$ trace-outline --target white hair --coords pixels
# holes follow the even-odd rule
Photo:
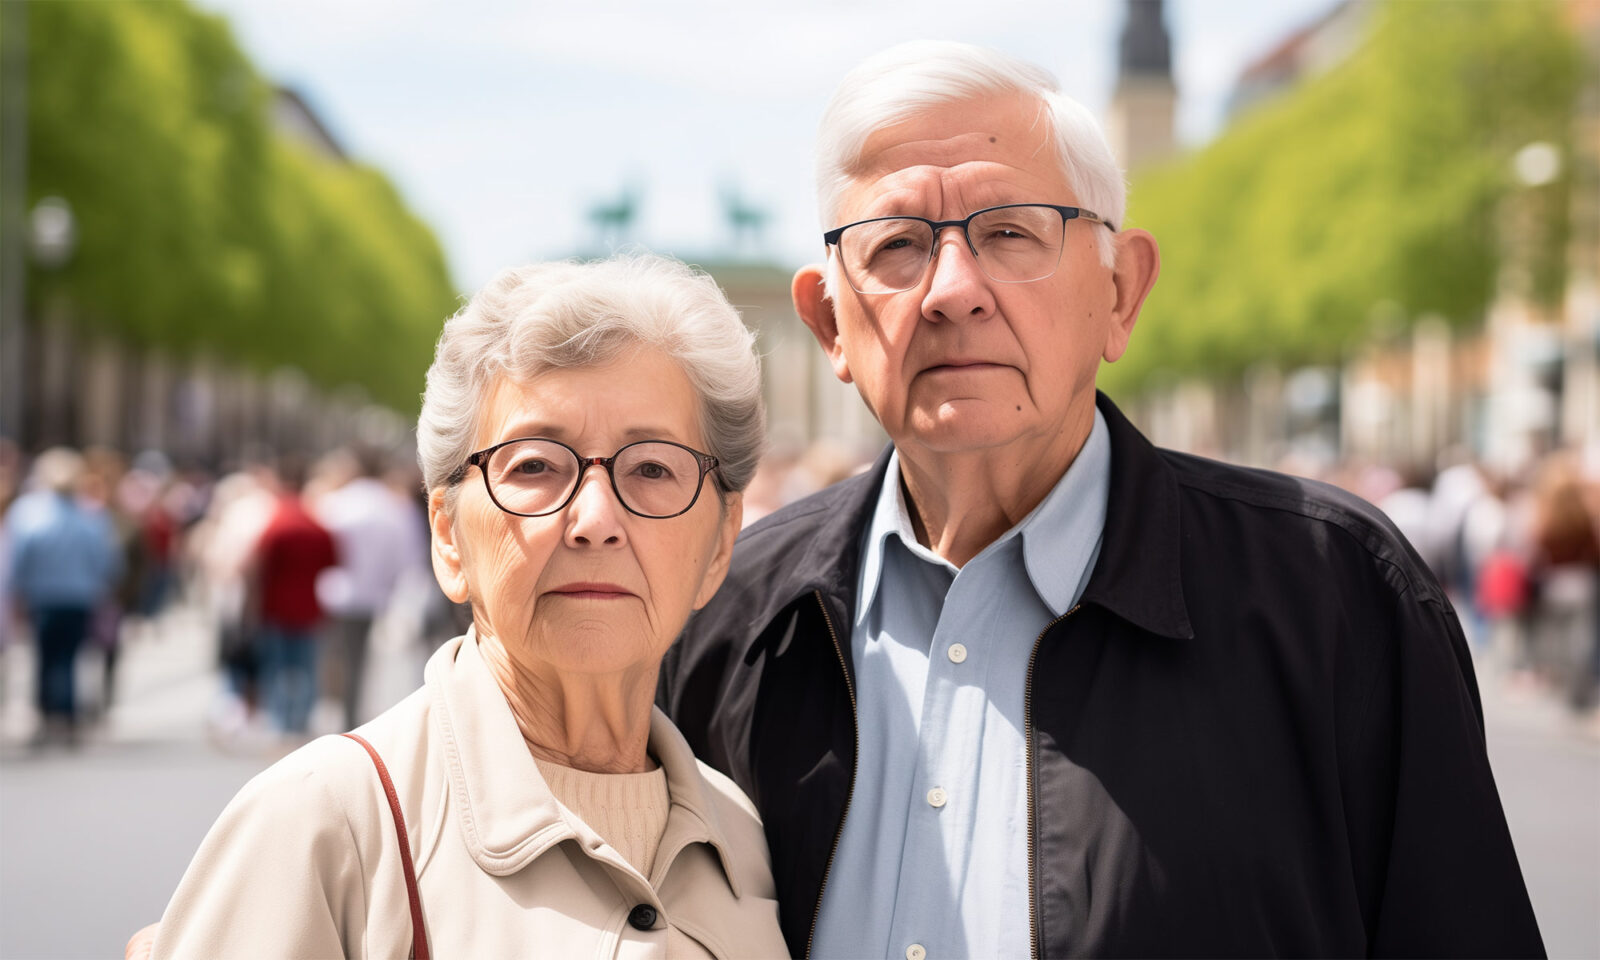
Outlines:
[[[825,228],[838,226],[840,198],[858,173],[868,139],[879,129],[922,115],[941,105],[997,95],[1015,94],[1039,100],[1041,117],[1050,125],[1064,174],[1079,203],[1120,229],[1126,209],[1126,182],[1099,124],[1086,107],[1060,92],[1058,81],[1048,71],[997,50],[958,42],[923,40],[900,44],[867,58],[844,77],[826,109],[819,128],[816,172],[821,218]],[[1097,230],[1101,261],[1109,267],[1115,259],[1112,232]]]
[[[589,262],[566,261],[534,264],[501,271],[446,323],[429,370],[417,430],[418,457],[427,491],[444,487],[473,451],[481,405],[501,379],[526,380],[550,369],[606,363],[633,345],[659,349],[679,363],[696,391],[706,452],[717,457],[725,489],[738,492],[748,485],[764,446],[764,407],[754,338],[711,277],[675,260],[653,255],[634,254]],[[453,507],[456,486],[447,491],[447,507]]]

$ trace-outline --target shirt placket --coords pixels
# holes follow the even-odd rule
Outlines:
[[[920,718],[916,770],[907,804],[906,835],[901,878],[924,878],[919,882],[901,882],[889,955],[935,957],[965,954],[967,947],[956,911],[939,911],[937,920],[928,909],[925,882],[954,883],[969,870],[972,806],[978,787],[980,752],[985,716],[984,661],[974,653],[984,645],[969,611],[981,606],[974,603],[982,572],[970,562],[952,583],[928,650],[927,674]],[[952,888],[944,898],[959,906],[962,891]]]

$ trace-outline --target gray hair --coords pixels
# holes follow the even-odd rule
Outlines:
[[[427,491],[441,488],[472,452],[480,409],[489,392],[503,377],[523,381],[550,369],[606,363],[634,345],[659,349],[679,363],[696,391],[707,452],[718,458],[725,488],[739,492],[748,485],[763,449],[765,414],[754,338],[711,277],[676,260],[653,255],[633,254],[589,262],[568,261],[533,264],[501,271],[446,323],[430,367],[417,429],[418,456]],[[454,503],[454,488],[447,493],[447,506]]]
[[[1126,182],[1103,132],[1090,110],[1059,91],[1058,81],[1048,71],[997,50],[956,42],[923,40],[900,44],[867,58],[844,77],[826,109],[819,127],[816,176],[821,217],[825,229],[837,225],[840,198],[857,173],[868,138],[878,129],[916,117],[940,105],[994,95],[1017,94],[1039,100],[1042,118],[1050,125],[1063,171],[1079,202],[1120,229],[1126,210]],[[1115,254],[1112,235],[1104,230],[1097,232],[1102,263],[1111,267]]]

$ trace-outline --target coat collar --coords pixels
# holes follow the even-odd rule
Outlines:
[[[749,610],[748,635],[752,641],[785,609],[806,596],[817,592],[833,603],[836,629],[846,629],[855,603],[862,541],[893,452],[887,445],[869,470],[831,486],[758,522],[743,534],[732,562],[731,582],[742,570],[739,549],[761,551],[776,548],[786,556],[759,560],[751,568],[761,567],[764,576],[751,582],[725,583],[721,591],[739,590],[740,596],[727,598],[739,608]],[[798,522],[805,533],[798,540],[785,529]]]
[[[1158,450],[1130,422],[1105,395],[1097,392],[1097,405],[1109,428],[1111,452],[1111,480],[1102,550],[1080,602],[1096,604],[1153,634],[1176,639],[1194,638],[1183,595],[1181,509],[1177,476]]]
[[[1101,552],[1079,603],[1097,605],[1152,634],[1177,639],[1194,637],[1183,595],[1181,556],[1182,529],[1178,479],[1164,458],[1104,394],[1097,393],[1096,403],[1106,423],[1110,442],[1110,486]],[[753,546],[768,536],[784,542],[783,527],[805,519],[805,539],[789,542],[793,560],[762,566],[778,575],[763,582],[744,585],[740,605],[752,611],[747,637],[753,642],[783,609],[815,590],[833,602],[837,628],[846,626],[855,607],[862,543],[889,465],[892,447],[886,447],[871,469],[766,518],[746,532]]]
[[[560,842],[575,839],[588,855],[625,867],[627,863],[588,826],[558,802],[537,769],[504,696],[479,652],[475,632],[446,643],[429,661],[424,674],[433,700],[433,734],[443,749],[451,797],[463,841],[474,861],[486,872],[499,877],[515,873]],[[653,708],[648,749],[665,770],[671,806],[651,881],[663,876],[678,852],[693,843],[704,842],[714,847],[735,897],[740,895],[730,847],[719,819],[716,801],[685,739],[660,710]]]

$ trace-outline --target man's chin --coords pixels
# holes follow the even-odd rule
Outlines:
[[[944,400],[931,410],[911,410],[903,440],[932,452],[950,454],[981,451],[1005,446],[1025,435],[1033,425],[1026,406],[1022,412],[1017,411],[1017,404],[984,399],[963,399]]]

